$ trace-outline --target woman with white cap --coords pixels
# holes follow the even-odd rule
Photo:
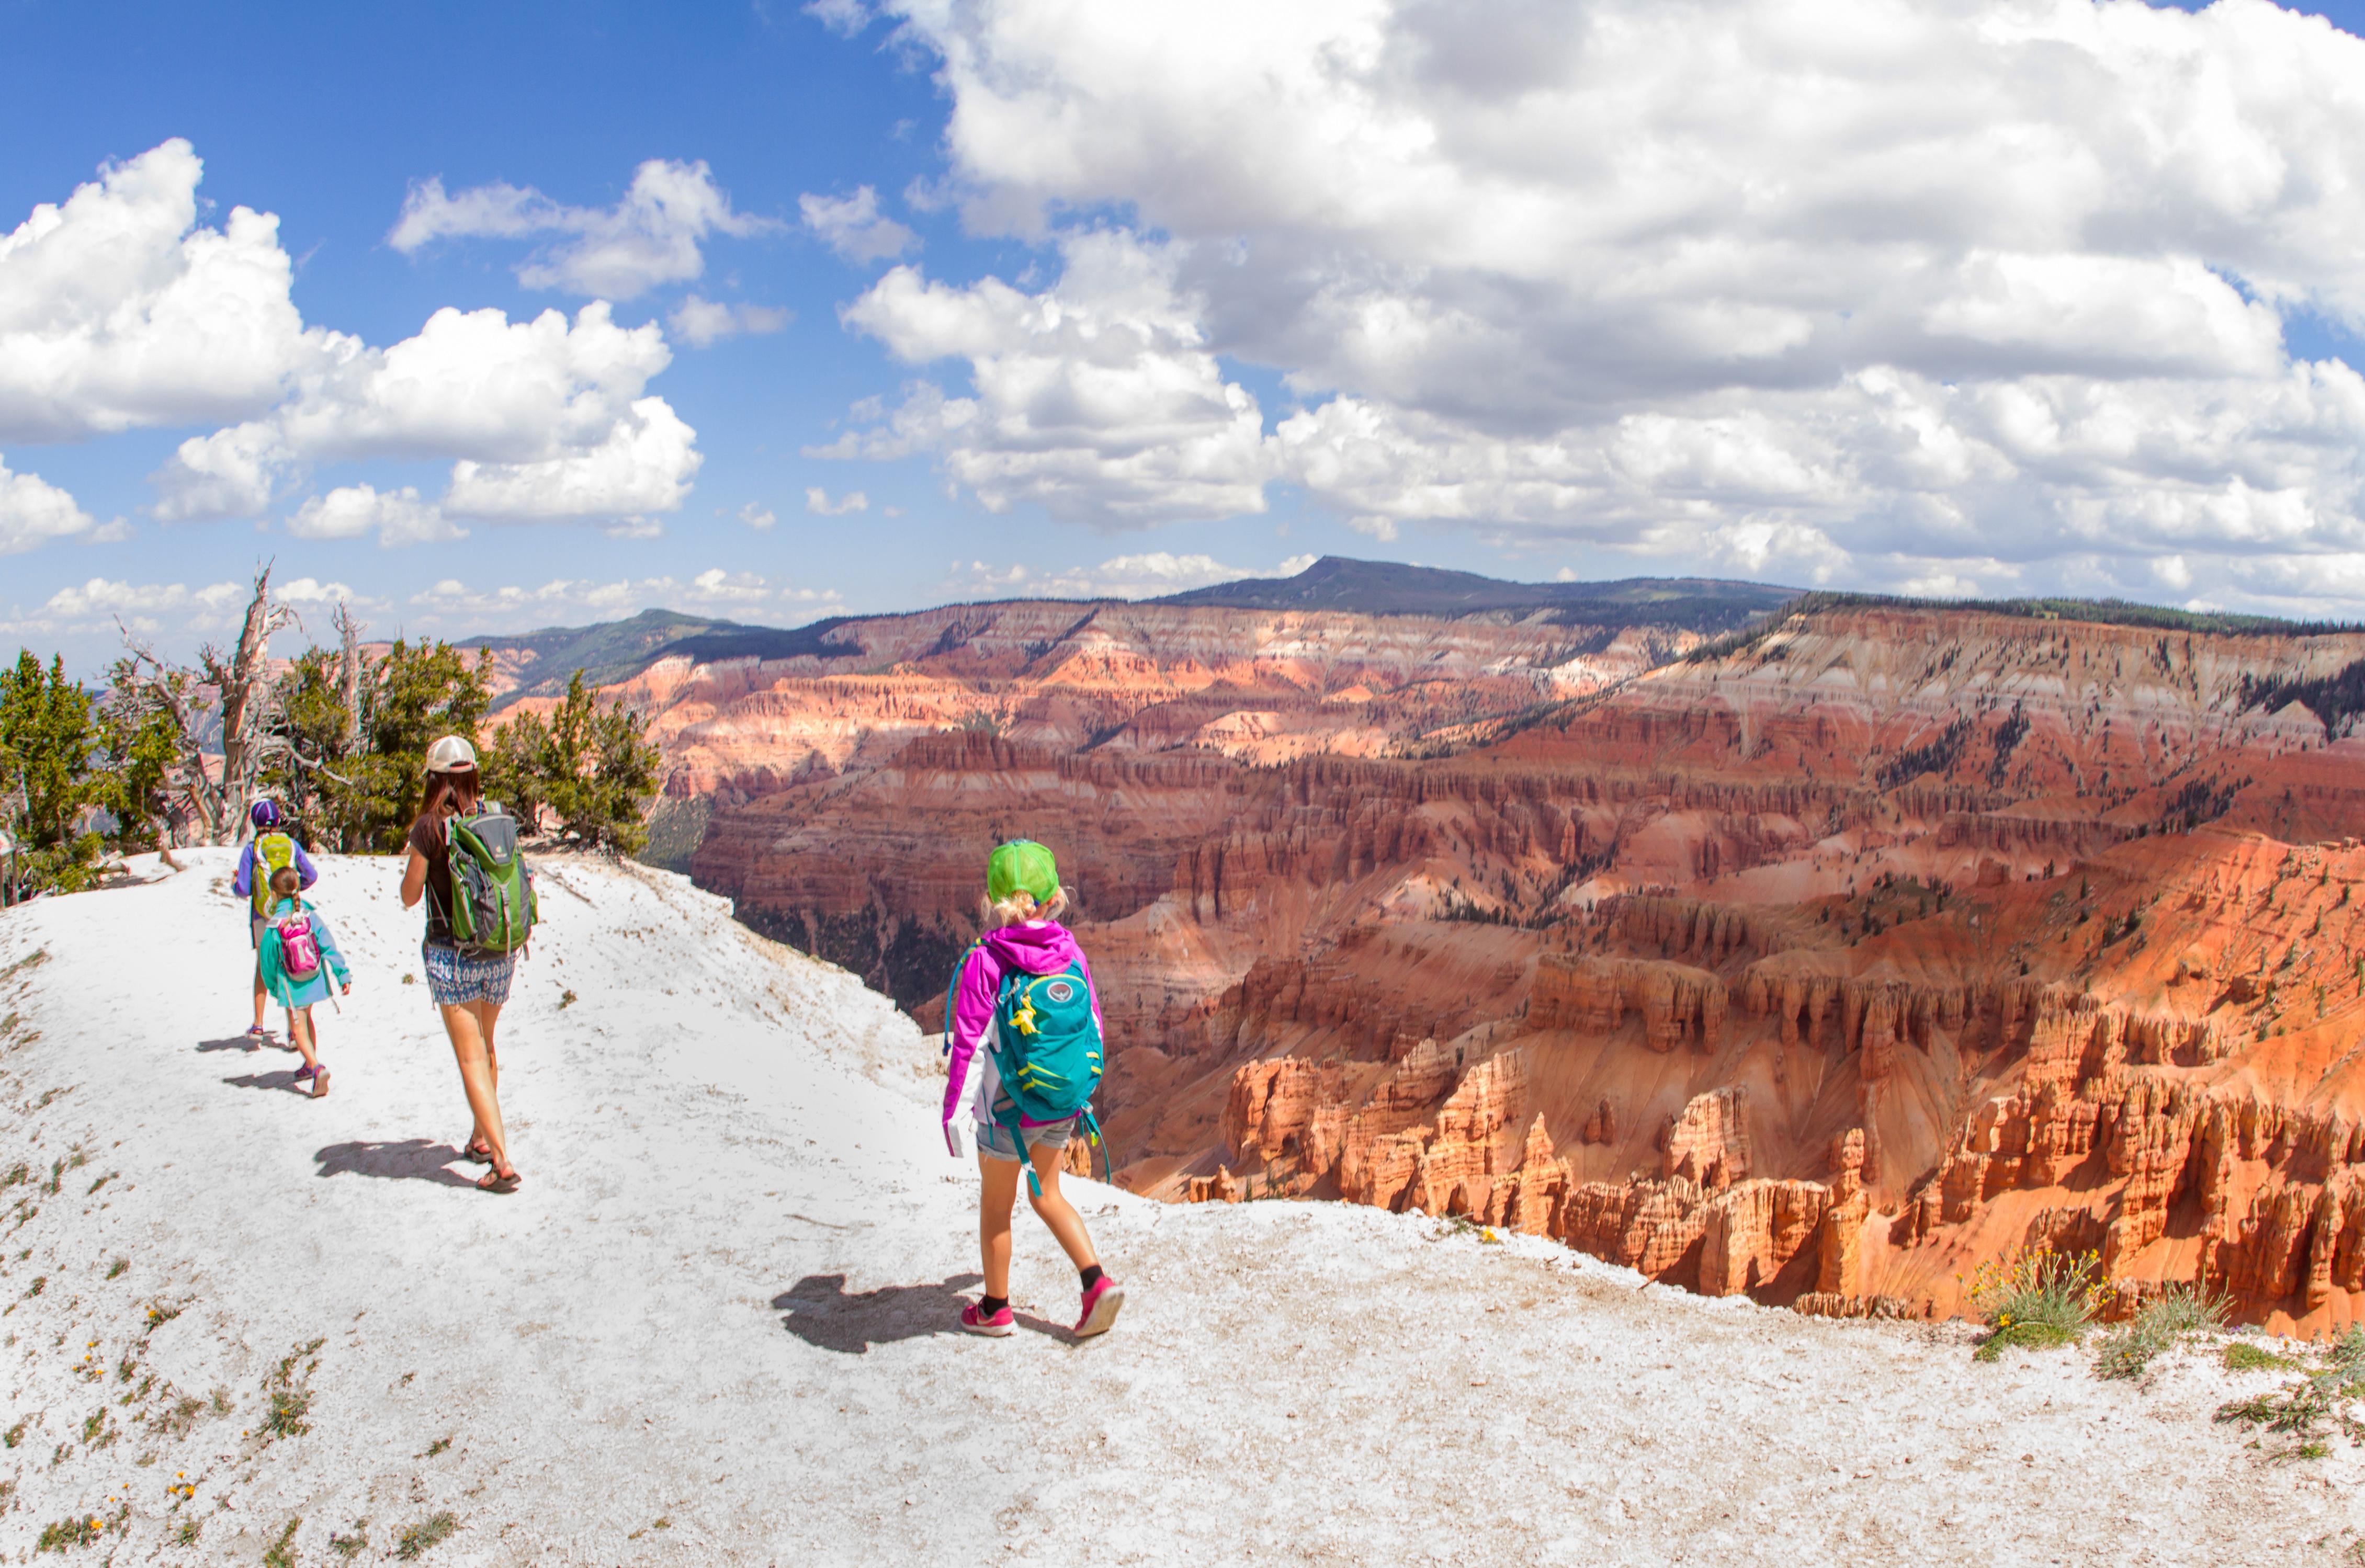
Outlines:
[[[408,834],[409,859],[400,892],[404,908],[427,901],[426,931],[422,952],[432,999],[439,1010],[454,1052],[475,1123],[464,1156],[488,1168],[476,1184],[482,1191],[505,1193],[516,1191],[521,1179],[509,1159],[497,1093],[499,1072],[494,1034],[500,1009],[507,1000],[516,956],[462,953],[450,925],[454,893],[448,846],[448,819],[477,809],[482,787],[474,747],[464,736],[449,735],[435,741],[427,754],[427,780],[421,809]]]

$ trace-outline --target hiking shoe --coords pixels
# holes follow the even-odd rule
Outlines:
[[[1114,1324],[1125,1300],[1125,1291],[1113,1280],[1104,1275],[1092,1288],[1082,1293],[1081,1316],[1074,1331],[1078,1338],[1092,1337],[1107,1331]]]
[[[271,1038],[269,1031],[260,1025],[250,1027],[243,1035],[248,1043],[247,1047],[250,1051],[258,1049]]]
[[[1008,1336],[1014,1331],[1015,1315],[1006,1305],[989,1317],[980,1314],[977,1305],[972,1303],[964,1305],[960,1316],[961,1327],[971,1333],[997,1337]]]
[[[319,1070],[317,1067],[308,1065],[296,1070],[293,1075],[294,1081],[300,1082],[313,1079]]]
[[[318,1069],[313,1080],[311,1097],[317,1098],[323,1097],[328,1092],[331,1074],[323,1065]]]

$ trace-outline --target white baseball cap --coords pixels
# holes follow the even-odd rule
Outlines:
[[[426,755],[426,768],[430,774],[475,769],[477,766],[476,755],[470,742],[460,735],[447,735],[433,742]]]

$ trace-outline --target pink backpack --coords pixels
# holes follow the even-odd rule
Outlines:
[[[283,970],[290,979],[299,981],[308,980],[319,972],[321,958],[310,915],[300,908],[278,918],[275,927],[281,945],[281,963]]]

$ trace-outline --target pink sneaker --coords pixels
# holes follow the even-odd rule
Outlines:
[[[1014,1312],[1006,1305],[990,1316],[981,1316],[975,1302],[964,1305],[960,1317],[961,1326],[967,1331],[986,1336],[1003,1337],[1012,1334],[1014,1325]]]
[[[1112,1279],[1104,1275],[1092,1288],[1082,1293],[1081,1316],[1074,1331],[1079,1338],[1104,1333],[1113,1326],[1125,1300],[1125,1291]]]

